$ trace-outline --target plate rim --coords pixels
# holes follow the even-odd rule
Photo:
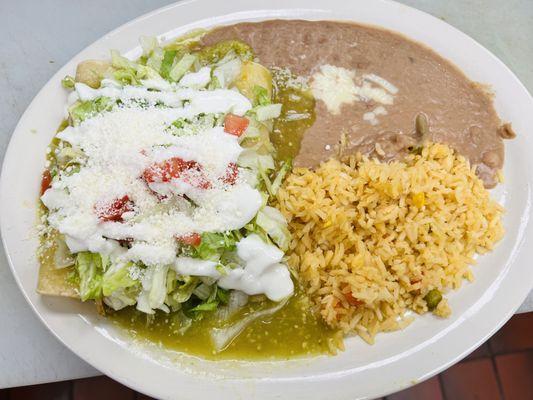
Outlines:
[[[36,101],[47,87],[58,79],[66,67],[70,65],[84,53],[97,44],[144,20],[149,19],[175,8],[186,8],[189,4],[198,3],[209,3],[209,0],[190,0],[168,5],[144,14],[123,24],[102,36],[79,52],[58,70],[39,91],[32,100],[22,115],[13,132],[6,150],[0,178],[0,206],[5,203],[5,174],[6,166],[11,158],[13,138],[17,133],[23,120],[27,119]],[[131,386],[141,392],[157,396],[162,392],[147,391],[127,379],[99,365],[95,366],[95,361],[82,355],[62,339],[61,335],[52,328],[33,302],[25,289],[8,250],[7,239],[8,232],[4,222],[0,222],[1,235],[3,244],[10,269],[20,290],[34,312],[52,334],[64,345],[87,362],[99,370],[111,376],[127,386]],[[401,7],[417,13],[425,14],[425,18],[429,18],[437,21],[461,36],[463,40],[469,41],[483,51],[491,58],[493,62],[497,62],[501,68],[505,69],[509,78],[513,78],[516,84],[522,88],[529,96],[529,100],[533,103],[532,96],[508,66],[487,49],[472,38],[451,25],[425,12],[403,4],[388,0],[379,0],[380,3],[388,4]],[[498,330],[513,314],[520,304],[508,308],[507,312],[492,329],[473,345],[454,357],[448,359],[448,361],[420,376],[418,383],[433,376],[456,362],[484,342]],[[385,395],[403,388],[399,385],[393,385],[386,391],[380,391],[370,395]],[[287,7],[281,11],[290,11],[290,1]],[[530,290],[533,285],[533,279],[530,280]],[[522,242],[526,241],[529,237],[523,237]],[[531,201],[531,191],[528,197]],[[4,212],[2,206],[1,216]],[[383,27],[393,31],[394,29]],[[359,23],[356,19],[352,21]]]

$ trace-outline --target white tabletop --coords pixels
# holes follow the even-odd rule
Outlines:
[[[31,100],[57,69],[83,48],[109,31],[135,17],[156,8],[174,2],[170,0],[87,0],[74,2],[57,0],[0,0],[0,35],[2,42],[0,49],[0,161],[2,161],[10,136],[18,120]],[[26,303],[18,289],[8,268],[3,248],[0,249],[0,388],[92,376],[100,373],[85,363],[58,342],[44,327]],[[533,89],[533,50],[529,41],[533,35],[533,0],[508,0],[504,7],[499,0],[453,0],[445,1],[423,0],[402,0],[402,2],[417,7],[443,19],[473,37],[493,52],[513,70],[532,93]],[[533,311],[533,292],[519,311]]]

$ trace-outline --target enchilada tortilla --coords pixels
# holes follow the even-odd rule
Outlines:
[[[42,227],[41,238],[43,244],[38,251],[38,257],[40,265],[38,277],[37,290],[39,294],[44,295],[75,298],[79,299],[78,289],[75,283],[69,278],[73,270],[73,267],[59,268],[55,265],[54,257],[57,246],[53,244],[57,237],[57,232],[47,227]],[[41,203],[39,206],[40,214],[45,212],[44,208]]]
[[[76,286],[68,280],[71,269],[69,268],[57,269],[49,262],[42,262],[40,266],[37,289],[37,293],[44,295],[58,296],[62,297],[79,298],[78,292]]]

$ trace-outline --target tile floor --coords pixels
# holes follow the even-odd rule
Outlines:
[[[533,400],[533,312],[514,316],[504,327],[487,342],[462,361],[437,376],[406,390],[387,396],[385,400]],[[146,400],[150,398],[134,391],[106,377],[92,378],[0,390],[0,400]]]

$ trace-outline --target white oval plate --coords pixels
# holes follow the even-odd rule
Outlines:
[[[533,100],[515,76],[496,58],[473,40],[440,20],[414,9],[389,1],[301,0],[248,0],[202,1],[181,2],[138,18],[105,36],[76,56],[45,85],[23,115],[13,135],[4,161],[0,191],[1,232],[11,268],[23,293],[45,325],[70,349],[105,374],[137,390],[158,398],[200,399],[336,399],[372,398],[405,388],[437,373],[459,360],[489,338],[517,309],[533,285],[533,274],[530,264],[533,254],[532,227],[529,220],[533,174],[533,138],[527,134],[533,125]],[[160,349],[145,343],[133,342],[96,315],[92,306],[65,299],[39,296],[36,292],[38,265],[34,255],[38,244],[35,234],[37,192],[47,146],[62,118],[66,95],[59,82],[64,75],[73,73],[78,62],[87,58],[107,58],[109,49],[117,49],[132,56],[139,54],[138,39],[141,35],[158,35],[170,39],[194,28],[273,18],[288,18],[346,20],[376,25],[400,32],[431,47],[456,64],[473,80],[490,84],[496,93],[495,106],[503,120],[511,121],[519,137],[506,143],[505,183],[492,193],[508,210],[505,216],[506,236],[493,253],[479,259],[479,267],[473,267],[477,281],[448,296],[454,312],[450,319],[443,320],[428,316],[420,317],[404,331],[379,335],[373,347],[356,338],[346,339],[346,351],[336,356],[283,362],[209,362]]]

